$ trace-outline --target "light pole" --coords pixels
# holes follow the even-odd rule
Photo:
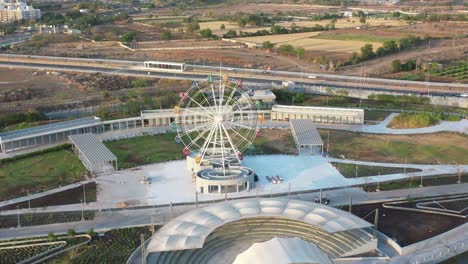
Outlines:
[[[83,203],[86,204],[86,195],[85,188],[85,184],[84,183],[82,184],[83,190]]]
[[[84,210],[83,206],[83,202],[80,198],[81,212],[81,221],[82,221],[86,220],[84,218],[84,211],[82,210]]]
[[[21,226],[20,221],[19,206],[15,206],[17,207],[17,228],[20,228]]]
[[[462,169],[458,168],[458,179],[457,183],[460,184],[461,184],[461,170]]]
[[[419,187],[422,188],[423,186],[423,175],[424,175],[422,171],[421,173],[420,183]]]
[[[377,181],[378,179],[377,183],[378,183],[377,187],[376,192],[380,192],[380,171],[378,174],[378,178]]]

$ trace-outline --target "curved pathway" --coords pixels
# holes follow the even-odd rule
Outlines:
[[[316,124],[317,128],[337,130],[344,130],[356,132],[370,133],[381,134],[397,134],[401,135],[408,134],[423,134],[441,132],[445,131],[450,132],[456,132],[466,134],[468,134],[468,120],[464,119],[457,121],[442,121],[438,124],[434,126],[420,128],[408,129],[393,129],[387,127],[393,118],[399,114],[397,113],[392,113],[383,121],[376,125],[351,125],[329,124]]]

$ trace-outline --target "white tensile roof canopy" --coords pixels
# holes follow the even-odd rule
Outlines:
[[[202,248],[206,238],[217,228],[233,221],[249,218],[258,217],[279,217],[302,221],[315,226],[329,233],[333,233],[338,232],[369,227],[373,225],[356,216],[341,210],[331,207],[311,202],[276,198],[258,199],[250,199],[229,201],[199,208],[182,215],[174,219],[158,230],[151,240],[147,248],[147,252],[158,252],[178,250]]]
[[[275,237],[268,241],[254,244],[245,251],[237,256],[233,264],[248,264],[252,263],[259,264],[269,264],[273,263],[280,264],[291,264],[295,263],[306,264],[331,264],[333,263],[328,256],[315,245],[300,238],[281,238]]]

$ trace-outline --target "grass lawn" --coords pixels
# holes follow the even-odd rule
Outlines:
[[[402,180],[403,181],[396,181],[381,183],[379,187],[381,191],[393,190],[413,188],[418,188],[421,182],[421,177],[414,177],[414,178]],[[456,184],[458,180],[458,176],[456,175],[448,176],[440,176],[423,178],[423,186],[436,186],[452,184]],[[369,185],[364,187],[364,190],[368,192],[372,192],[376,191],[377,185]],[[461,182],[464,183],[468,182],[468,174],[463,174],[465,175],[461,175]]]
[[[404,163],[407,157],[407,163],[424,164],[468,164],[468,136],[462,134],[445,132],[441,133],[410,135],[392,135],[370,134],[342,131],[338,131],[330,130],[330,155],[334,157],[339,157],[343,155],[347,158],[351,159],[380,162],[399,163]],[[320,133],[325,142],[325,150],[327,145],[327,130],[320,130]]]
[[[142,136],[138,137],[107,142],[103,143],[115,154],[118,159],[118,163],[119,169],[129,168],[147,164],[162,162],[166,161],[183,159],[183,144],[176,144],[174,138],[175,140],[176,133],[169,133],[167,134]]]
[[[106,142],[105,145],[115,154],[118,159],[119,168],[125,169],[143,165],[174,160],[179,160],[185,158],[182,152],[184,145],[175,143],[175,133],[168,133],[159,135],[147,136],[143,136],[132,138]],[[255,139],[253,143],[254,147],[253,151],[246,151],[246,154],[296,154],[296,149],[293,138],[289,130],[262,130],[262,136]]]
[[[57,187],[60,185],[65,185],[82,179],[85,172],[85,168],[75,154],[70,149],[62,149],[25,157],[17,160],[5,161],[0,161],[0,199],[2,200],[23,195]]]
[[[146,240],[151,234],[149,227],[134,227],[136,228],[131,228],[112,230],[108,232],[102,237],[95,238],[89,243],[67,252],[51,260],[49,263],[56,264],[68,263],[72,264],[77,263],[101,263],[124,264],[133,252],[140,244],[140,235],[143,234]]]
[[[80,221],[82,217],[81,211],[70,211],[66,212],[61,212],[39,213],[34,213],[20,214],[20,222],[21,226],[29,226],[44,225],[58,223],[73,222]],[[0,215],[0,228],[8,228],[17,227],[17,214],[11,215]],[[95,215],[93,211],[84,211],[82,216],[87,220],[93,220]]]
[[[389,116],[392,112],[388,111],[374,110],[365,110],[365,120],[368,121],[382,121]]]
[[[357,177],[361,177],[374,176],[381,174],[382,175],[390,174],[403,173],[404,172],[404,168],[391,167],[373,166],[361,165],[357,166],[354,164],[349,164],[332,162],[331,164],[346,178],[352,178],[356,177],[356,166],[357,168]],[[412,172],[421,171],[418,169],[407,168],[406,171],[407,173]]]

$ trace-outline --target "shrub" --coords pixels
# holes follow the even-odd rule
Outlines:
[[[133,41],[137,33],[136,31],[130,31],[121,36],[120,41],[123,42],[129,42]]]
[[[57,240],[57,239],[56,235],[52,232],[48,233],[48,241],[52,242]]]
[[[76,233],[73,229],[69,229],[67,232],[67,236],[70,237],[72,237],[76,235]]]

